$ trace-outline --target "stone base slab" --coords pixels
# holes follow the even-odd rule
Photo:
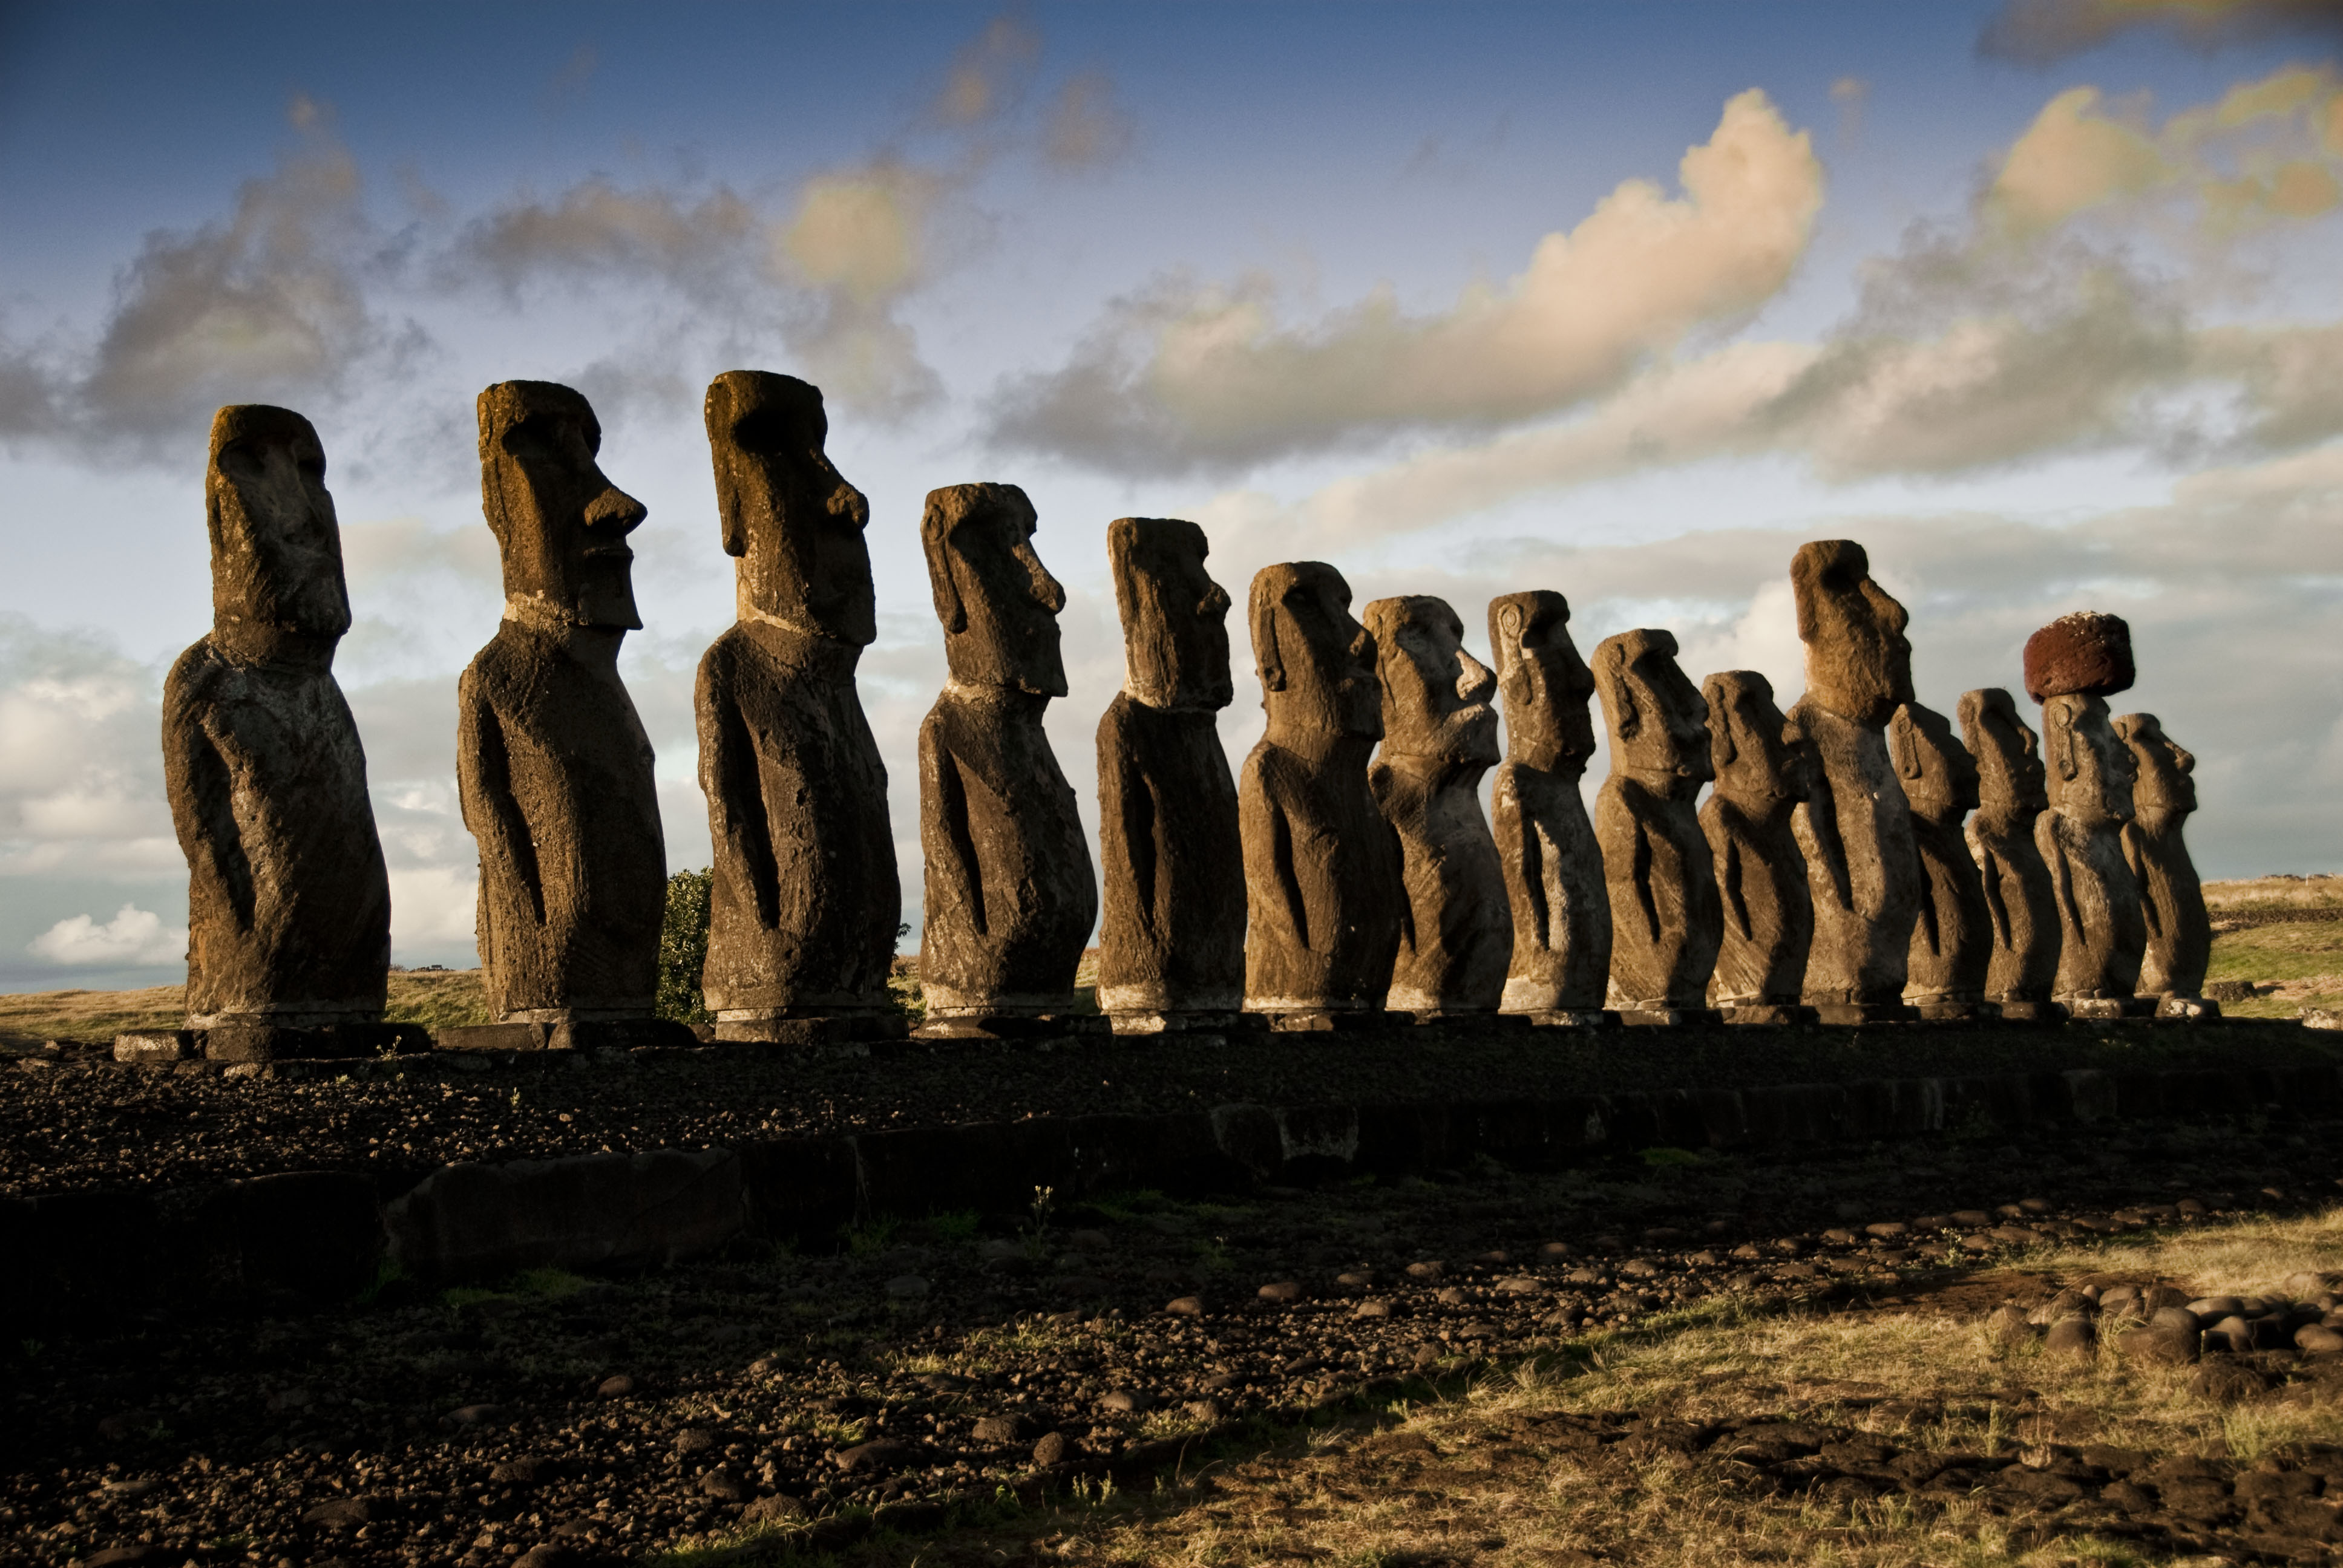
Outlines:
[[[910,1034],[910,1019],[900,1014],[850,1014],[794,1017],[729,1018],[719,1015],[713,1028],[713,1040],[718,1043],[761,1043],[799,1046],[825,1046],[904,1040]]]
[[[2222,1016],[2219,1003],[2202,997],[2187,997],[2167,995],[2157,999],[2155,1016],[2159,1020],[2189,1022],[2219,1020]]]
[[[233,1024],[179,1030],[127,1031],[116,1037],[113,1052],[115,1060],[148,1066],[197,1060],[233,1064],[299,1060],[348,1060],[427,1051],[432,1045],[429,1031],[421,1024],[380,1022],[298,1026]]]
[[[436,1050],[453,1051],[533,1051],[586,1050],[615,1050],[696,1046],[701,1041],[690,1026],[667,1019],[583,1020],[560,1022],[510,1022],[443,1028],[432,1036]]]
[[[1620,1015],[1615,1011],[1599,1009],[1583,1010],[1534,1010],[1503,1015],[1523,1018],[1535,1028],[1607,1028],[1620,1026]]]
[[[1810,1002],[1817,1022],[1827,1025],[1860,1025],[1875,1023],[1916,1021],[1919,1016],[1917,1010],[1901,1002],[1859,1002],[1833,1000]]]
[[[1425,1027],[1442,1026],[1504,1031],[1530,1029],[1532,1025],[1523,1015],[1483,1010],[1390,1010],[1385,1015],[1399,1023]]]
[[[2157,999],[2151,997],[2069,997],[2057,999],[2071,1019],[2088,1021],[2117,1021],[2155,1018],[2157,1009]]]
[[[1271,1026],[1264,1016],[1231,1010],[1115,1010],[1108,1014],[1112,1030],[1117,1035],[1143,1036],[1160,1034],[1198,1035],[1252,1034],[1267,1032]]]
[[[1275,1032],[1369,1033],[1407,1026],[1407,1020],[1379,1010],[1297,1010],[1263,1011],[1255,1015],[1266,1019],[1270,1029]]]
[[[1724,1021],[1729,1025],[1749,1027],[1785,1027],[1815,1022],[1814,1010],[1798,1004],[1745,1002],[1728,1005],[1721,1010]]]
[[[1624,1025],[1634,1027],[1694,1027],[1721,1024],[1725,1021],[1722,1012],[1713,1009],[1658,1008],[1622,1008],[1617,1015]]]
[[[1992,999],[2004,1022],[2042,1025],[2064,1022],[2067,1016],[2066,1010],[2058,1003],[2046,1000],[2002,997]]]
[[[1916,1000],[1910,1004],[1923,1021],[1981,1022],[1997,1020],[2001,1015],[1995,1004],[1980,1000],[1936,998],[1926,1000]]]
[[[1111,1020],[1103,1014],[969,1014],[937,1018],[932,1016],[909,1037],[915,1041],[990,1040],[1016,1041],[1054,1038],[1097,1036],[1113,1032]]]

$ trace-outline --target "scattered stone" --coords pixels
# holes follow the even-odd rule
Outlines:
[[[2270,1385],[2265,1375],[2248,1365],[2224,1356],[2205,1360],[2191,1376],[2189,1385],[2194,1393],[2217,1403],[2232,1404],[2266,1393]]]
[[[1300,1282],[1290,1280],[1262,1285],[1257,1292],[1257,1296],[1262,1301],[1278,1304],[1291,1303],[1302,1299],[1304,1293]]]
[[[1178,1316],[1202,1317],[1205,1311],[1203,1301],[1194,1294],[1176,1298],[1168,1302],[1164,1310],[1169,1314]]]
[[[1142,1391],[1117,1389],[1107,1392],[1099,1401],[1101,1408],[1114,1413],[1140,1413],[1151,1407],[1152,1400]]]
[[[798,1498],[782,1493],[754,1499],[743,1512],[741,1518],[746,1524],[779,1524],[793,1523],[808,1517],[806,1503]]]
[[[930,1293],[930,1286],[929,1280],[915,1274],[905,1274],[887,1280],[884,1288],[887,1296],[895,1299],[916,1299],[924,1297]]]
[[[1404,1271],[1412,1278],[1418,1280],[1433,1280],[1442,1277],[1444,1271],[1444,1264],[1438,1261],[1420,1261],[1407,1265]]]
[[[719,1468],[709,1470],[701,1476],[699,1490],[702,1494],[720,1501],[736,1503],[748,1501],[754,1496],[753,1489],[743,1478],[729,1471]]]
[[[1986,1329],[1989,1337],[2004,1342],[2014,1342],[2031,1338],[2037,1327],[2031,1322],[2026,1312],[2013,1305],[2004,1305],[1988,1313],[1986,1319]]]
[[[1544,1282],[1532,1276],[1513,1276],[1498,1279],[1493,1288],[1502,1293],[1519,1295],[1542,1293],[1545,1289]]]
[[[2337,1329],[2320,1324],[2306,1324],[2297,1329],[2293,1336],[2294,1343],[2305,1354],[2327,1354],[2343,1351],[2343,1332],[2338,1332]]]
[[[444,1420],[450,1425],[463,1427],[490,1424],[502,1422],[507,1413],[504,1406],[493,1403],[475,1403],[459,1407],[448,1412]]]
[[[2092,1319],[2077,1315],[2062,1317],[2050,1324],[2044,1340],[2044,1353],[2086,1358],[2096,1356],[2097,1342],[2096,1324]]]
[[[841,1469],[850,1473],[860,1471],[892,1471],[910,1462],[913,1452],[906,1442],[889,1438],[880,1438],[863,1442],[840,1451],[837,1453],[837,1462]]]
[[[595,1392],[598,1397],[605,1399],[623,1398],[634,1394],[638,1389],[638,1382],[632,1375],[621,1373],[610,1376],[601,1381],[596,1387]]]
[[[1068,1456],[1069,1443],[1063,1433],[1053,1431],[1043,1435],[1034,1445],[1032,1452],[1032,1462],[1039,1468],[1051,1468],[1063,1462]]]
[[[982,1417],[974,1422],[970,1435],[976,1442],[994,1445],[1007,1445],[1022,1442],[1030,1429],[1024,1418],[1012,1413]]]
[[[1386,1319],[1393,1315],[1391,1304],[1386,1301],[1379,1299],[1368,1299],[1359,1302],[1353,1312],[1354,1317],[1363,1319]]]

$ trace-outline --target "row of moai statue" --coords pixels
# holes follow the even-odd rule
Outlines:
[[[971,483],[930,493],[920,528],[950,677],[918,735],[926,904],[920,964],[930,1040],[1268,1028],[1320,1030],[1453,1019],[1564,1023],[2129,1015],[2146,1007],[2194,1014],[2210,935],[2181,834],[2191,763],[2145,715],[2110,720],[2106,698],[2131,682],[2127,630],[2114,617],[2068,616],[2026,645],[2026,689],[2043,705],[2049,769],[2006,692],[1971,691],[1959,705],[1967,746],[1912,696],[1904,615],[1849,541],[1806,545],[1792,565],[1809,688],[1786,717],[1754,671],[1687,679],[1666,631],[1623,632],[1581,660],[1560,593],[1514,592],[1488,607],[1494,672],[1466,652],[1460,618],[1438,598],[1382,598],[1353,618],[1341,574],[1314,561],[1261,570],[1246,607],[1267,730],[1232,778],[1215,722],[1233,697],[1225,593],[1208,575],[1203,531],[1179,519],[1121,518],[1108,531],[1128,676],[1097,730],[1104,914],[1074,796],[1043,733],[1044,709],[1067,690],[1056,621],[1065,598],[1034,551],[1035,509],[1015,486]],[[169,799],[191,872],[187,1029],[135,1049],[233,1060],[345,1055],[421,1045],[415,1027],[384,1024],[391,906],[356,725],[330,669],[351,618],[319,439],[297,413],[237,405],[215,419],[206,487],[216,625],[171,670],[163,720]],[[458,687],[462,814],[479,848],[478,940],[493,1024],[441,1032],[441,1045],[517,1048],[681,1043],[693,1036],[653,1014],[667,870],[649,739],[616,669],[622,638],[638,626],[627,538],[647,512],[601,473],[596,416],[570,388],[526,380],[490,387],[478,399],[483,510],[500,548],[506,609]],[[887,991],[900,908],[882,763],[854,687],[858,658],[877,635],[864,498],[830,463],[820,391],[776,373],[719,376],[705,400],[724,549],[736,558],[737,618],[699,664],[695,709],[715,870],[704,992],[718,1040],[813,1044],[890,1039],[909,1027]],[[1599,693],[1614,762],[1591,819],[1580,797]],[[1077,1010],[1075,971],[1099,926],[1098,1014]],[[1493,829],[1477,789],[1493,767]]]

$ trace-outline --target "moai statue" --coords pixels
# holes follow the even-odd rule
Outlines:
[[[1914,701],[1898,707],[1889,725],[1889,748],[1913,817],[1913,830],[1924,881],[1923,895],[1910,945],[1906,999],[1927,1020],[1968,1020],[1998,1016],[1983,996],[1994,944],[1982,879],[1965,837],[1966,818],[1980,802],[1979,767],[1944,716]]]
[[[2049,807],[2036,821],[2036,842],[2050,873],[2062,931],[2054,996],[2076,1018],[2107,1020],[2152,1014],[2156,1000],[2136,995],[2147,938],[2138,884],[2123,850],[2123,829],[2134,815],[2135,767],[2131,749],[2114,733],[2106,697],[2128,689],[2135,678],[2127,624],[2115,616],[2084,612],[2066,616],[2036,632],[2025,646],[2026,689],[2044,709],[2043,739]]]
[[[479,848],[478,941],[493,1025],[440,1030],[443,1046],[518,1049],[695,1043],[689,1027],[653,1016],[668,874],[650,744],[615,666],[625,633],[640,626],[631,589],[628,535],[645,518],[645,508],[608,482],[597,463],[601,431],[587,399],[566,386],[514,380],[488,387],[478,400],[484,514],[500,548],[506,604],[499,629],[460,677],[457,769],[463,818]]]
[[[1966,827],[1969,847],[1977,867],[1991,937],[1984,994],[2006,1021],[2050,1023],[2064,1020],[2066,1010],[2052,1000],[2060,950],[2059,916],[2051,878],[2036,839],[2036,820],[2047,808],[2045,773],[2034,731],[2021,719],[2008,691],[1984,688],[1963,695],[1958,711],[1966,744],[1979,771],[1979,807]]]
[[[1727,1023],[1783,1026],[1812,1017],[1800,1001],[1815,925],[1807,870],[1794,827],[1793,815],[1812,787],[1808,758],[1790,736],[1768,679],[1755,670],[1730,670],[1710,675],[1703,684],[1715,787],[1698,814],[1713,859],[1722,915],[1722,938],[1712,991]]]
[[[1292,1030],[1345,1030],[1379,1023],[1399,944],[1404,897],[1398,839],[1376,803],[1367,776],[1369,756],[1383,731],[1375,640],[1349,613],[1350,589],[1337,570],[1321,562],[1294,562],[1263,568],[1250,585],[1249,618],[1267,719],[1265,733],[1240,770],[1240,804],[1247,904],[1245,1009],[1269,1015],[1272,1028]]]
[[[310,422],[290,410],[255,405],[221,407],[212,427],[206,498],[213,578],[214,629],[178,658],[166,681],[162,730],[166,780],[175,827],[190,870],[186,1029],[120,1035],[114,1050],[118,1060],[154,1062],[195,1054],[226,1061],[351,1056],[427,1044],[419,1029],[382,1024],[390,949],[390,900],[356,725],[330,668],[337,644],[351,625],[333,499],[324,486],[325,455]]]
[[[1611,947],[1611,915],[1602,855],[1578,786],[1595,748],[1588,704],[1595,683],[1567,631],[1570,610],[1563,594],[1532,589],[1493,599],[1489,606],[1489,634],[1503,700],[1507,751],[1492,785],[1494,832],[1511,901],[1514,943],[1501,1006],[1543,1025],[1586,1026],[1618,1022],[1605,1009]]]
[[[1799,636],[1805,648],[1806,690],[1787,716],[1792,737],[1810,749],[1817,772],[1815,785],[1793,819],[1806,863],[1815,925],[1805,983],[1805,999],[1825,1023],[1855,1023],[1911,1018],[1904,1000],[1909,946],[1923,892],[1910,812],[1887,749],[1884,729],[1897,705],[1912,699],[1906,610],[1869,577],[1866,553],[1854,541],[1825,540],[1802,545],[1791,565]]]
[[[789,376],[731,370],[709,385],[704,410],[715,475],[723,549],[735,558],[737,621],[711,645],[699,664],[695,693],[700,783],[708,803],[714,863],[709,942],[701,985],[718,1040],[817,1044],[901,1037],[909,1026],[888,992],[900,914],[900,892],[882,760],[856,692],[855,671],[861,652],[875,638],[874,591],[864,535],[868,503],[825,457],[826,418],[820,389]]]
[[[1598,645],[1592,668],[1609,726],[1613,769],[1599,792],[1594,819],[1607,879],[1613,930],[1610,981],[1613,1003],[1629,1024],[1674,1024],[1716,1020],[1705,1000],[1722,940],[1722,913],[1710,847],[1694,805],[1702,785],[1713,777],[1705,702],[1675,662],[1676,642],[1667,631],[1641,629],[1615,635]]]
[[[1216,716],[1232,699],[1226,593],[1206,572],[1209,544],[1202,528],[1185,520],[1125,518],[1109,525],[1109,555],[1125,641],[1126,681],[1099,722],[1096,745],[1104,895],[1097,1000],[1119,1033],[1222,1030],[1255,1019],[1242,1013],[1244,967],[1243,866],[1237,788],[1218,735]]]
[[[950,680],[919,729],[925,907],[920,967],[927,1010],[922,1039],[978,1039],[1105,1032],[1105,1017],[1075,1013],[1075,975],[1099,910],[1091,864],[1077,806],[1042,727],[1046,704],[1067,692],[1057,619],[1065,594],[1032,549],[1037,514],[1021,488],[983,482],[930,491],[920,526],[936,611],[945,631]]]
[[[1479,780],[1499,759],[1494,676],[1462,647],[1463,624],[1445,600],[1408,595],[1370,602],[1363,619],[1376,646],[1384,739],[1368,777],[1377,802],[1400,839],[1404,897],[1400,943],[1385,1007],[1423,1021],[1494,1015],[1501,1004],[1513,943],[1503,863],[1479,799]]]
[[[2123,849],[2142,892],[2147,943],[2138,988],[2141,994],[2158,997],[2157,1016],[2190,1019],[2218,1017],[2218,1005],[2199,995],[2209,961],[2212,931],[2200,882],[2182,835],[2185,819],[2197,809],[2192,755],[2167,738],[2154,714],[2129,714],[2114,719],[2111,727],[2130,749],[2135,765],[2134,817],[2123,830]]]

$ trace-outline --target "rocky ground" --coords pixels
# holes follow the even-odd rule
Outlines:
[[[1284,1442],[1296,1457],[1213,1469],[1227,1491],[1293,1513],[1283,1486],[1328,1454],[1290,1435],[1312,1415],[1340,1421],[1349,1485],[1436,1499],[1460,1444],[1482,1469],[1566,1464],[1612,1488],[1668,1475],[1741,1499],[1780,1493],[1839,1505],[1959,1512],[1971,1536],[1996,1519],[2072,1518],[2167,1551],[2314,1561],[2333,1549],[2337,1454],[2333,1402],[2343,1382],[2325,1279],[2255,1301],[2194,1299],[2168,1267],[2007,1269],[2066,1245],[2217,1233],[2244,1214],[2318,1212],[2337,1205],[2343,1126],[2316,1123],[2052,1132],[2016,1145],[1953,1140],[1842,1155],[1740,1160],[1672,1150],[1552,1175],[1482,1169],[1204,1205],[1146,1195],[1011,1215],[946,1213],[849,1232],[836,1256],[743,1255],[623,1280],[527,1275],[496,1290],[421,1294],[397,1284],[346,1311],[154,1316],[9,1351],[0,1536],[27,1563],[365,1564],[714,1561],[739,1543],[889,1553],[895,1533],[990,1532],[970,1562],[1048,1554],[1016,1506],[1050,1485],[1144,1495],[1160,1474],[1175,1517],[1222,1507],[1180,1477]],[[1723,1322],[1907,1322],[1921,1304],[2027,1362],[1986,1395],[1892,1397],[1931,1352],[1909,1335],[1864,1370],[1887,1392],[1809,1394],[1744,1377],[1724,1410],[1627,1380],[1601,1390],[1614,1403],[1537,1406],[1459,1434],[1375,1435],[1398,1401],[1455,1398],[1468,1372],[1538,1355],[1584,1368]],[[2094,1445],[2026,1380],[2085,1342],[2112,1366],[2207,1352],[2173,1396],[2289,1413],[2288,1441],[2257,1444],[2247,1420],[2217,1453]]]
[[[2275,1021],[2041,1029],[1916,1024],[1870,1029],[1527,1030],[1430,1028],[1359,1036],[1270,1036],[1088,1042],[1070,1047],[918,1047],[865,1059],[840,1059],[756,1047],[503,1057],[452,1052],[232,1078],[216,1063],[126,1068],[95,1046],[34,1052],[0,1075],[0,1194],[146,1184],[190,1185],[291,1170],[367,1171],[387,1196],[444,1164],[661,1147],[696,1149],[761,1138],[1100,1112],[1156,1113],[1243,1101],[1278,1105],[1503,1100],[1589,1092],[2111,1067],[2343,1063],[2343,1036]]]

